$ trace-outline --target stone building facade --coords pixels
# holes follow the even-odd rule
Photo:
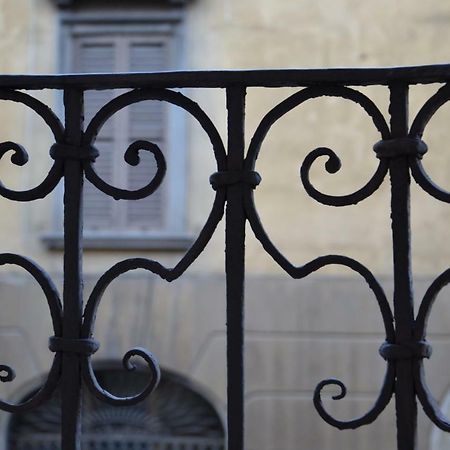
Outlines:
[[[52,73],[82,71],[99,64],[110,71],[415,65],[448,62],[450,4],[443,0],[434,1],[432,9],[420,1],[294,0],[194,0],[181,2],[110,1],[0,0],[0,73]],[[356,431],[336,431],[321,421],[311,404],[315,384],[330,376],[344,380],[349,390],[347,398],[326,405],[339,417],[347,418],[364,413],[376,399],[385,366],[377,351],[384,338],[381,318],[375,302],[362,279],[339,267],[329,268],[300,281],[291,280],[262,249],[249,227],[247,238],[245,400],[247,450],[316,450],[357,448],[363,450],[395,447],[393,404],[374,424]],[[298,266],[322,254],[341,253],[363,262],[380,280],[390,300],[392,296],[392,259],[389,210],[389,186],[386,180],[377,193],[359,205],[340,208],[324,207],[307,196],[298,178],[300,164],[313,148],[327,145],[341,156],[342,169],[332,176],[324,171],[319,161],[311,173],[316,185],[326,192],[341,194],[355,191],[369,179],[378,164],[371,146],[380,139],[368,116],[344,99],[317,99],[295,110],[274,126],[265,140],[257,166],[263,180],[255,195],[263,224],[277,246]],[[171,284],[141,271],[117,279],[106,292],[99,311],[96,335],[102,346],[94,358],[101,365],[114,365],[131,346],[147,346],[158,358],[164,370],[179,377],[211,405],[224,424],[226,412],[224,231],[222,223],[201,256],[180,279]],[[156,223],[150,229],[122,205],[110,206],[105,224],[94,214],[103,200],[91,199],[84,253],[85,291],[87,296],[101,274],[117,261],[133,256],[151,258],[173,267],[200,231],[212,206],[213,194],[207,178],[215,171],[212,149],[199,126],[179,112],[167,110],[159,139],[167,147],[169,167],[163,198],[149,213]],[[10,364],[17,371],[17,379],[0,386],[1,397],[16,401],[31,393],[44,378],[53,357],[46,347],[51,328],[49,313],[39,289],[27,275],[13,266],[2,267],[0,278],[0,364]],[[39,263],[61,288],[61,188],[45,199],[23,204],[0,199],[0,251],[24,254]],[[450,208],[431,199],[413,185],[413,269],[418,302],[433,278],[447,268],[450,260],[449,237]],[[0,142],[12,140],[27,147],[31,160],[23,168],[12,166],[5,155],[0,164],[0,177],[3,184],[21,189],[40,183],[51,165],[47,152],[52,139],[46,126],[23,107],[0,100]],[[449,412],[450,305],[443,290],[429,324],[435,355],[426,365],[434,393]],[[430,149],[424,162],[437,183],[448,187],[448,112],[444,106],[430,125],[424,138]],[[253,88],[247,94],[247,143],[265,113],[294,90]],[[183,91],[206,110],[225,140],[226,132],[225,92],[191,89]],[[450,440],[420,416],[420,449],[441,450],[450,447]],[[438,85],[412,87],[410,108],[412,118]],[[387,117],[388,93],[386,87],[362,88]],[[60,115],[62,98],[54,91],[32,92]],[[7,450],[11,416],[0,413],[0,450]],[[147,67],[130,56],[134,50],[153,56],[156,66]],[[116,160],[113,171],[119,183],[126,181]],[[108,99],[95,97],[90,104],[94,109]],[[107,150],[110,136],[104,135],[104,146]],[[133,229],[138,220],[145,225]]]

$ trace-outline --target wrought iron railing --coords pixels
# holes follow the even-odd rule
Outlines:
[[[249,222],[255,235],[267,252],[292,278],[300,279],[327,265],[344,265],[364,277],[377,300],[384,324],[386,337],[379,354],[386,360],[386,373],[379,397],[369,411],[361,417],[347,421],[336,420],[324,407],[320,394],[326,385],[337,385],[341,393],[333,398],[340,399],[346,395],[346,388],[340,380],[330,379],[320,382],[313,395],[314,405],[323,419],[338,429],[355,428],[373,422],[395,395],[399,450],[416,449],[417,398],[430,419],[442,430],[450,431],[450,422],[443,415],[427,386],[423,369],[423,359],[431,356],[431,348],[426,340],[427,320],[437,294],[450,280],[450,268],[439,275],[428,289],[415,317],[411,284],[409,199],[410,175],[427,192],[438,200],[450,203],[450,194],[432,182],[420,162],[428,147],[421,139],[425,127],[432,116],[450,97],[450,65],[386,69],[287,70],[134,74],[36,76],[0,76],[0,99],[24,104],[42,117],[53,133],[54,143],[49,151],[54,163],[44,181],[36,187],[26,191],[14,191],[0,184],[0,194],[7,199],[25,202],[45,197],[64,179],[64,280],[63,301],[48,275],[36,264],[25,257],[14,254],[0,254],[0,264],[18,265],[30,273],[41,287],[48,301],[54,330],[48,346],[56,355],[44,386],[32,397],[19,405],[0,401],[0,409],[11,412],[28,410],[46,401],[59,383],[62,391],[62,450],[78,449],[80,444],[80,393],[82,384],[100,399],[114,405],[132,405],[148,396],[157,385],[160,373],[156,359],[146,350],[138,347],[127,352],[123,359],[125,369],[132,369],[131,358],[136,355],[143,358],[151,370],[151,376],[145,389],[133,397],[118,398],[100,387],[92,368],[91,356],[100,346],[93,336],[96,311],[105,289],[119,275],[138,268],[147,270],[170,282],[181,276],[207,245],[226,209],[227,364],[228,376],[228,449],[244,450],[243,433],[244,346],[243,323],[244,255],[245,223]],[[265,231],[254,205],[253,190],[261,180],[255,168],[259,150],[267,132],[278,119],[304,102],[322,96],[344,98],[359,105],[369,115],[380,135],[380,141],[373,146],[380,164],[365,186],[352,194],[340,196],[326,195],[315,188],[309,178],[310,168],[319,157],[327,157],[326,168],[330,174],[340,170],[340,160],[333,150],[321,147],[310,152],[301,166],[301,180],[308,194],[317,201],[326,205],[341,206],[358,203],[376,192],[389,171],[391,187],[391,207],[395,289],[392,310],[380,284],[365,266],[351,258],[339,255],[321,256],[301,266],[294,266],[274,245]],[[82,189],[84,177],[104,193],[117,199],[138,199],[150,195],[157,189],[165,174],[166,164],[162,152],[153,142],[139,141],[131,144],[125,152],[125,160],[133,166],[139,163],[138,151],[151,151],[157,163],[156,176],[144,187],[134,192],[108,185],[95,171],[95,138],[101,127],[114,113],[131,104],[149,99],[167,102],[182,108],[195,118],[209,137],[218,169],[209,179],[216,194],[211,212],[197,240],[174,268],[168,268],[156,261],[143,258],[127,259],[115,265],[101,276],[83,308],[82,293],[83,272],[81,267]],[[246,87],[297,87],[301,89],[268,111],[257,128],[246,153],[244,137],[245,99]],[[226,88],[228,115],[228,142],[225,146],[214,124],[198,105],[175,89],[188,88]],[[84,129],[83,122],[83,94],[86,90],[128,88],[130,92],[118,96],[101,109]],[[442,82],[444,86],[425,103],[410,126],[408,122],[408,89],[411,84]],[[48,107],[22,90],[45,89],[64,91],[65,121],[63,125]],[[381,84],[390,90],[390,126],[375,104],[356,87]],[[27,162],[28,156],[24,148],[13,142],[5,142],[0,145],[0,157],[12,149],[11,163],[21,166]],[[13,368],[3,365],[1,381],[11,381],[14,377]]]

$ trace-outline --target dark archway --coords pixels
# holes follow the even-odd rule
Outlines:
[[[154,393],[145,401],[135,406],[120,407],[108,405],[98,400],[87,392],[83,394],[82,450],[224,450],[224,429],[218,414],[210,403],[180,378],[168,372],[163,372],[160,384]],[[8,450],[59,450],[61,417],[60,410],[60,392],[56,391],[52,398],[45,404],[29,412],[13,415],[10,422],[8,440]],[[117,395],[130,395],[142,388],[147,381],[145,371],[126,372],[118,367],[97,369],[96,374],[100,383],[106,388]],[[27,397],[31,396],[35,392],[30,392]]]

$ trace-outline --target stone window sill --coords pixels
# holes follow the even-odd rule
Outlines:
[[[142,250],[165,251],[172,251],[174,252],[187,250],[193,242],[192,236],[180,233],[155,233],[109,232],[107,233],[90,231],[84,233],[82,241],[83,249],[88,250]],[[58,232],[44,234],[41,239],[45,246],[50,250],[62,250],[64,247],[64,237],[62,233]]]

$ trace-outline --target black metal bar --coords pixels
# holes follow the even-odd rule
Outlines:
[[[82,198],[83,176],[81,161],[76,159],[65,159],[64,164],[64,278],[63,301],[63,339],[80,339],[82,312],[82,252],[81,245],[82,223]],[[81,373],[79,355],[73,352],[63,352],[62,379],[62,450],[80,450],[81,412]],[[67,89],[64,93],[65,117],[65,124],[66,128],[65,141],[67,145],[76,147],[81,145],[83,124],[83,92],[76,89]]]
[[[228,427],[228,450],[244,450],[244,417],[243,402],[244,380],[243,354],[244,350],[244,292],[245,250],[244,246],[245,236],[245,215],[243,203],[243,183],[236,183],[228,186],[227,191],[226,226],[226,262],[227,310],[227,389],[228,403],[227,407]],[[245,107],[245,99],[246,91],[242,88],[228,88],[227,93],[228,125],[228,148],[227,171],[242,171],[244,163],[245,140],[244,135]]]
[[[450,80],[450,64],[385,68],[366,68],[296,69],[274,70],[209,71],[188,71],[149,73],[86,74],[50,75],[0,75],[0,88],[29,89],[63,89],[69,87],[75,87],[82,89],[141,88],[178,88],[201,87],[215,88],[236,86],[259,87],[281,87],[339,85],[357,86],[372,85],[387,85],[397,82],[408,84],[445,82]]]
[[[414,312],[411,267],[410,242],[410,181],[408,155],[391,158],[389,167],[391,183],[391,207],[394,271],[394,315],[396,327],[396,344],[407,346],[413,340],[414,322]],[[417,419],[417,406],[413,378],[413,359],[398,359],[396,363],[396,377],[395,390],[397,421],[397,436],[398,450],[412,450],[416,449]],[[408,85],[390,85],[391,96],[390,100],[391,132],[393,139],[406,137],[408,133]]]

